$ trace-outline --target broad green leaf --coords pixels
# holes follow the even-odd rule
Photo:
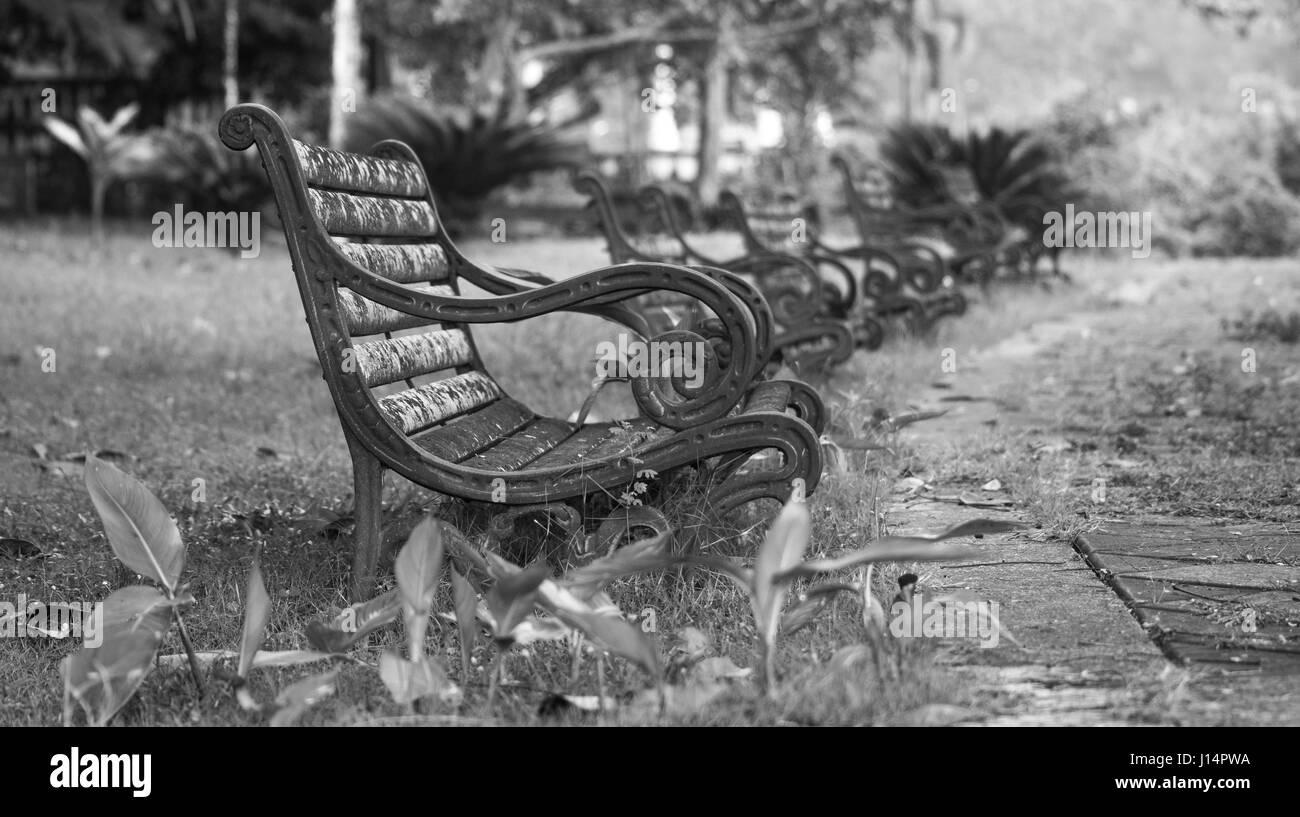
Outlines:
[[[521,647],[537,642],[561,640],[569,636],[572,631],[570,627],[558,618],[530,616],[515,626],[510,633],[514,644]]]
[[[246,592],[245,615],[241,634],[238,666],[237,672],[240,677],[246,677],[248,672],[252,668],[254,659],[265,637],[265,629],[270,617],[270,600],[264,582],[259,560],[255,558],[248,577]]]
[[[966,559],[976,555],[980,551],[966,546],[951,545],[939,546],[935,543],[952,538],[1000,533],[1022,528],[1021,523],[997,520],[977,519],[965,522],[936,534],[921,534],[883,537],[862,548],[831,559],[810,561],[781,572],[775,580],[781,582],[787,582],[800,577],[832,572],[863,564],[891,561],[934,561]]]
[[[475,592],[467,580],[454,567],[451,571],[451,578],[457,627],[459,634],[463,662],[467,671],[469,658],[478,637],[478,627],[475,621],[475,613],[478,602]]]
[[[957,561],[978,556],[980,551],[969,546],[952,544],[936,544],[928,539],[914,542],[896,543],[879,546],[875,544],[832,559],[808,561],[775,576],[775,581],[785,584],[802,577],[808,577],[835,572],[860,565],[893,561]]]
[[[754,566],[752,603],[760,637],[769,648],[775,643],[781,609],[787,593],[786,583],[777,580],[780,573],[799,563],[807,547],[811,533],[811,519],[805,503],[791,498],[772,524],[761,546]]]
[[[952,538],[989,535],[1013,531],[1023,528],[1024,524],[1014,521],[985,519],[981,518],[964,522],[936,534],[914,534],[906,536],[892,537],[883,537],[872,544],[872,546],[889,542],[895,540],[900,541],[921,540],[934,542]]]
[[[581,595],[590,597],[617,578],[662,570],[681,563],[666,551],[667,535],[663,535],[634,542],[616,550],[611,554],[569,571],[561,583]]]
[[[856,596],[859,594],[859,588],[851,584],[843,583],[827,583],[811,587],[806,590],[801,601],[785,612],[781,619],[780,628],[781,635],[789,635],[813,623],[834,594],[842,592],[850,593]]]
[[[511,642],[513,629],[528,616],[536,605],[540,585],[547,579],[549,572],[545,563],[539,562],[521,570],[493,554],[489,554],[499,577],[486,594],[486,603],[494,622],[494,640]]]
[[[81,106],[76,113],[82,134],[85,134],[88,146],[97,153],[103,151],[108,141],[112,135],[109,131],[107,123],[97,111],[87,106]]]
[[[596,644],[607,651],[621,656],[639,665],[656,680],[660,679],[661,667],[659,654],[653,643],[641,629],[618,614],[604,613],[592,610],[583,612],[565,611],[557,614],[563,621],[580,630]]]
[[[89,158],[89,151],[78,130],[63,120],[51,116],[43,119],[43,123],[47,130],[62,143],[71,149],[84,159]]]
[[[676,558],[681,564],[690,564],[719,572],[728,578],[748,595],[752,596],[754,583],[754,570],[740,565],[726,557],[703,554],[687,554]]]
[[[153,579],[165,587],[169,593],[173,592],[184,566],[185,550],[179,530],[163,505],[143,484],[106,462],[91,455],[86,458],[85,481],[93,503],[102,520],[109,543],[118,559],[135,572]]]
[[[432,605],[441,569],[443,554],[441,523],[433,517],[426,517],[416,527],[399,553],[395,563],[395,574],[403,600],[415,613],[427,615]]]
[[[343,653],[370,633],[398,618],[402,611],[402,599],[398,590],[393,589],[367,602],[355,604],[344,610],[329,623],[312,621],[307,624],[305,631],[308,641],[315,649],[328,653]]]
[[[287,666],[318,662],[335,658],[335,654],[306,650],[285,650],[281,651],[260,651],[254,658],[251,664],[252,668]]]
[[[116,111],[112,119],[106,124],[106,132],[111,136],[117,135],[133,120],[141,108],[138,103],[133,102],[124,106]]]
[[[450,700],[459,694],[459,690],[447,677],[441,666],[436,660],[426,657],[418,661],[408,661],[393,651],[387,651],[380,657],[379,670],[381,679],[396,703],[406,704],[424,698],[436,695],[442,700]]]
[[[338,658],[338,654],[306,650],[293,650],[269,651],[259,650],[251,661],[250,668],[292,666],[323,661]],[[215,650],[213,651],[199,651],[194,654],[200,665],[206,666],[218,661],[240,659],[239,653],[232,650]],[[184,667],[188,662],[188,655],[183,652],[158,656],[156,660],[160,666],[175,667]]]
[[[114,627],[105,626],[100,647],[87,647],[64,659],[62,666],[66,696],[75,699],[85,711],[88,721],[96,725],[105,725],[132,697],[150,670],[155,655],[171,623],[173,606],[149,604],[142,594],[133,592],[115,601]]]
[[[170,600],[154,586],[132,585],[113,592],[104,602],[104,632],[122,629],[136,629],[140,628],[165,631],[171,624],[171,608],[191,599],[187,593],[184,599]]]
[[[270,721],[270,726],[275,727],[291,726],[297,722],[309,707],[332,694],[336,691],[335,680],[340,670],[336,668],[326,672],[305,678],[280,691],[276,698],[277,709]]]

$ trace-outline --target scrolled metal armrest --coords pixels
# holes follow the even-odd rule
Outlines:
[[[607,306],[612,302],[659,289],[679,292],[700,302],[718,318],[730,354],[725,366],[717,366],[708,372],[710,379],[699,387],[668,397],[661,388],[655,399],[638,399],[639,407],[654,421],[676,428],[686,428],[722,417],[740,401],[750,383],[758,376],[767,357],[757,358],[763,335],[752,304],[736,292],[736,287],[716,274],[670,264],[631,263],[608,266],[561,281],[484,297],[434,294],[391,281],[350,262],[330,240],[314,242],[313,249],[323,263],[323,271],[357,294],[392,309],[432,321],[452,323],[485,323],[514,322],[558,311],[582,311],[584,307]]]

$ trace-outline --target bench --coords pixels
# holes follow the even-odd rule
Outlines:
[[[575,540],[591,525],[588,499],[621,495],[619,490],[638,481],[664,482],[689,471],[700,476],[706,492],[704,505],[720,516],[758,498],[784,501],[794,492],[812,492],[821,474],[818,434],[800,415],[816,418],[823,412],[815,391],[795,380],[760,380],[770,339],[766,307],[741,281],[668,264],[634,263],[610,266],[547,285],[531,283],[473,263],[461,253],[443,230],[427,178],[415,154],[402,142],[382,141],[367,155],[340,152],[297,141],[273,110],[249,103],[228,109],[219,125],[220,139],[233,151],[255,146],[273,189],[310,332],[352,458],[356,527],[351,593],[358,600],[371,596],[380,547],[382,476],[388,470],[432,490],[491,512],[490,531],[508,530],[522,515],[548,514]],[[484,365],[474,341],[473,325],[517,321],[562,311],[598,315],[682,355],[683,343],[697,343],[705,362],[703,383],[693,383],[668,367],[630,381],[640,416],[615,423],[575,423],[539,415],[508,394]],[[668,290],[701,303],[713,316],[695,332],[677,331],[652,337],[644,320],[626,302],[656,290]],[[638,528],[662,533],[668,524],[653,508],[621,507],[599,525],[592,540],[603,546]],[[488,294],[461,294],[462,281]],[[762,468],[749,462],[759,452]]]
[[[825,372],[850,358],[854,348],[853,336],[844,322],[821,317],[822,289],[815,270],[801,258],[775,253],[747,255],[719,261],[695,249],[682,232],[670,194],[662,188],[650,184],[637,191],[636,200],[642,210],[645,235],[634,241],[623,229],[609,188],[601,177],[589,171],[575,176],[574,188],[588,196],[607,244],[607,251],[613,263],[642,262],[668,262],[704,269],[724,270],[750,280],[770,305],[775,322],[772,355],[773,363],[786,363],[799,373]],[[659,308],[662,329],[681,319],[681,299],[669,292],[642,302],[645,309]]]
[[[942,316],[963,314],[967,305],[964,296],[950,285],[941,260],[911,248],[887,248],[864,241],[854,246],[831,245],[822,234],[817,209],[790,196],[764,210],[749,210],[731,190],[721,192],[718,203],[751,252],[784,251],[798,255],[815,266],[829,294],[826,298],[832,315],[849,321],[859,345],[869,349],[878,348],[884,337],[884,322],[901,317],[914,331],[927,332]]]
[[[1008,224],[996,207],[980,199],[972,176],[952,168],[936,165],[934,170],[947,192],[950,202],[926,207],[910,207],[894,199],[882,177],[878,184],[865,190],[858,186],[851,164],[842,155],[833,154],[830,161],[841,177],[845,203],[862,240],[888,248],[906,248],[926,254],[945,267],[947,272],[962,281],[986,285],[1000,273],[1021,274],[1033,243]]]

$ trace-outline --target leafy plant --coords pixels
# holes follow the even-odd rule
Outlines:
[[[141,483],[92,454],[86,458],[85,483],[115,556],[130,569],[156,582],[162,589],[137,585],[116,590],[105,603],[104,637],[99,647],[87,647],[65,659],[62,665],[65,691],[64,723],[71,724],[71,701],[75,699],[93,724],[104,725],[130,699],[149,672],[155,655],[174,620],[189,658],[192,676],[201,695],[204,689],[198,663],[179,609],[194,600],[179,583],[185,560],[185,548],[176,524],[160,501]]]
[[[410,706],[418,700],[435,694],[446,701],[459,695],[459,689],[450,683],[440,662],[425,653],[425,642],[429,619],[442,570],[444,551],[441,523],[432,517],[426,517],[413,531],[396,558],[395,570],[406,630],[408,657],[404,658],[390,650],[381,655],[379,668],[380,676],[395,701]]]
[[[412,97],[391,96],[368,101],[366,115],[351,118],[346,143],[347,150],[365,152],[380,140],[394,139],[406,142],[420,159],[441,206],[445,207],[444,218],[470,220],[490,193],[531,173],[579,166],[585,157],[580,141],[568,137],[564,128],[537,125],[510,117],[503,108],[491,113],[441,106],[437,109]]]
[[[1300,311],[1293,310],[1286,314],[1274,309],[1267,309],[1257,312],[1249,309],[1241,316],[1232,320],[1222,319],[1221,323],[1226,336],[1233,340],[1253,341],[1271,337],[1289,345],[1300,341]]]
[[[963,523],[939,533],[883,537],[862,548],[851,550],[835,558],[803,561],[811,534],[811,520],[804,502],[791,498],[773,522],[750,569],[726,558],[705,554],[672,555],[665,551],[662,537],[638,542],[566,575],[568,585],[598,588],[619,577],[654,571],[685,564],[708,568],[726,576],[749,597],[755,624],[765,687],[769,696],[777,695],[775,661],[778,636],[783,632],[791,632],[810,623],[829,597],[840,592],[851,592],[863,597],[864,617],[883,616],[870,592],[870,575],[864,583],[826,582],[810,586],[801,593],[800,602],[785,612],[785,603],[794,582],[888,561],[946,561],[977,557],[979,550],[966,546],[940,543],[947,539],[1004,532],[1020,527],[1017,523],[980,519]]]
[[[962,139],[942,125],[908,124],[892,128],[886,135],[879,150],[899,200],[916,207],[951,204],[955,201],[942,167],[968,169],[982,200],[994,204],[1008,221],[1032,230],[1041,228],[1043,214],[1061,206],[1070,196],[1069,184],[1053,149],[1027,129],[1007,130],[995,127],[985,132],[971,131]]]
[[[195,652],[179,609],[194,600],[179,581],[184,568],[185,550],[179,530],[161,502],[141,483],[93,454],[86,458],[85,482],[115,556],[128,568],[157,582],[162,588],[134,585],[119,589],[106,599],[102,641],[98,647],[87,647],[64,660],[61,666],[64,682],[64,723],[71,725],[73,700],[81,706],[91,724],[104,726],[136,693],[154,663],[169,664],[183,656],[156,656],[174,620],[178,628],[193,679],[201,695],[205,693],[200,665],[222,659],[238,658],[234,684],[237,698],[244,709],[266,710],[249,695],[245,682],[252,668],[310,663],[336,657],[330,652],[294,650],[258,654],[270,615],[270,599],[256,558],[247,581],[245,614],[238,651]],[[274,710],[273,726],[291,722],[322,694],[333,674],[328,673],[302,681],[282,691],[270,708]]]
[[[123,132],[138,114],[139,105],[132,103],[121,108],[107,121],[91,107],[84,106],[78,110],[76,127],[54,116],[43,119],[44,126],[53,136],[80,156],[87,164],[91,182],[91,206],[93,227],[97,235],[102,234],[103,205],[107,191],[114,182],[131,179],[156,178],[177,182],[185,180],[188,165],[176,161],[177,145],[173,137],[166,132],[154,131],[141,134],[130,134]]]

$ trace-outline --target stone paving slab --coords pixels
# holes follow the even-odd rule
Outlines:
[[[1022,646],[1004,642],[994,650],[954,643],[938,659],[968,683],[969,702],[945,721],[957,725],[1065,725],[1200,724],[1300,725],[1300,700],[1292,671],[1293,627],[1286,612],[1300,592],[1286,593],[1292,570],[1277,570],[1277,562],[1296,563],[1300,541],[1292,532],[1205,520],[1135,517],[1128,522],[1145,530],[1141,551],[1105,538],[1119,528],[1117,520],[1101,520],[1105,528],[1088,536],[1098,554],[1135,589],[1168,588],[1165,596],[1147,599],[1144,615],[1161,614],[1166,625],[1183,633],[1175,645],[1183,658],[1170,661],[1170,646],[1158,645],[1115,582],[1098,581],[1098,572],[1075,545],[1059,541],[1036,541],[1032,531],[986,542],[990,555],[978,563],[925,566],[926,582],[937,589],[959,589],[1002,603],[1001,619]],[[911,426],[903,432],[911,444],[940,454],[951,439],[976,435],[996,426],[1053,429],[1053,417],[1028,417],[1023,409],[991,398],[1013,378],[1012,368],[1091,325],[1092,317],[1078,314],[1009,338],[915,395],[914,407],[949,409],[943,420]],[[920,497],[894,501],[886,512],[892,531],[933,530],[976,516],[1002,516],[1006,510],[970,508]],[[1230,632],[1232,618],[1249,605],[1257,609],[1255,634]],[[1221,649],[1224,634],[1236,635],[1235,652]],[[1189,541],[1182,528],[1201,528],[1206,536]],[[1221,578],[1199,570],[1232,564]],[[1268,565],[1260,570],[1235,566],[1255,559]],[[1260,634],[1277,639],[1281,652],[1265,639],[1243,640]],[[1266,609],[1283,610],[1279,618],[1257,615]],[[1192,570],[1159,576],[1160,571],[1191,566]],[[935,485],[935,493],[956,493],[950,486]]]
[[[1300,673],[1300,566],[1286,563],[1300,553],[1300,534],[1264,529],[1246,531],[1193,525],[1110,522],[1098,530],[1079,537],[1075,546],[1097,573],[1120,595],[1143,627],[1171,660],[1271,675]]]

